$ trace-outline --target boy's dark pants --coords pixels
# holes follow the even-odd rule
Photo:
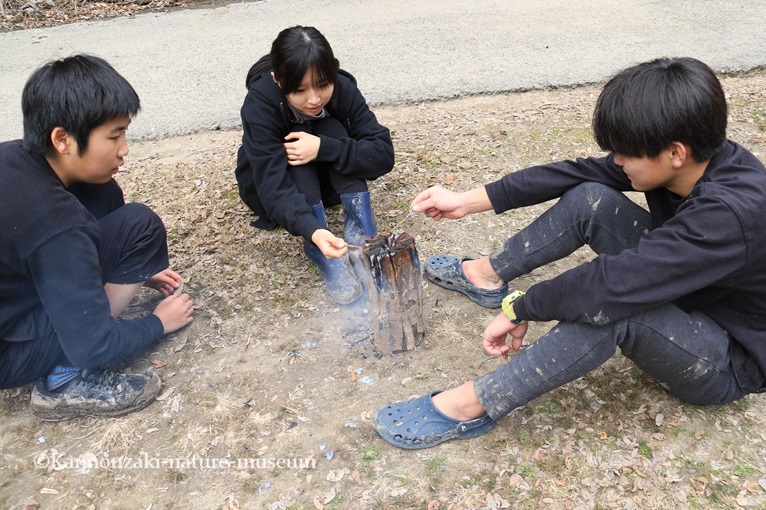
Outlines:
[[[687,313],[670,303],[602,326],[576,323],[558,323],[547,334],[523,349],[507,363],[474,381],[476,394],[490,416],[496,419],[548,392],[588,373],[607,361],[619,347],[622,353],[676,397],[693,404],[722,404],[745,396],[737,383],[731,364],[728,333],[706,315],[697,312]],[[570,190],[550,209],[526,228],[509,239],[504,246],[489,257],[492,267],[501,278],[508,282],[538,267],[568,255],[584,245],[588,245],[597,253],[615,254],[637,245],[639,240],[651,227],[649,213],[631,201],[621,192],[599,184],[587,183]]]
[[[165,228],[161,220],[153,211],[143,204],[133,203],[122,205],[121,190],[111,183],[100,192],[89,191],[88,199],[81,202],[97,217],[101,233],[102,241],[99,251],[103,283],[129,284],[145,281],[169,266]],[[53,328],[49,325],[46,335],[34,340],[19,342],[0,341],[0,388],[12,388],[30,383],[49,373],[53,366],[60,364],[70,364],[64,354]]]

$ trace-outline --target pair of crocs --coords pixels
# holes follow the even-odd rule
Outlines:
[[[429,448],[453,439],[465,439],[485,434],[494,427],[496,422],[486,414],[470,421],[460,421],[449,417],[440,412],[433,404],[432,397],[441,391],[434,391],[422,397],[403,402],[399,402],[381,407],[377,412],[374,421],[374,425],[379,434],[388,442],[403,449],[420,449]]]
[[[508,287],[505,283],[499,289],[482,289],[472,284],[466,276],[462,268],[462,263],[473,259],[456,257],[449,255],[438,255],[427,258],[425,266],[424,274],[428,280],[444,288],[462,293],[477,304],[487,308],[500,308],[503,300],[508,293]]]

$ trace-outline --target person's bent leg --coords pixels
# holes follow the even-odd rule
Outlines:
[[[144,282],[169,266],[166,231],[161,219],[147,206],[137,203],[129,203],[103,217],[99,222],[102,238],[102,246],[99,252],[103,280],[110,303],[111,312],[114,317],[119,316],[131,300],[140,289]]]
[[[103,369],[83,369],[74,366],[65,358],[52,367],[47,375],[38,380],[32,393],[31,408],[34,415],[43,420],[59,421],[85,415],[100,416],[117,416],[138,410],[150,404],[160,391],[161,383],[158,375],[126,374]],[[110,301],[110,312],[115,318],[121,313],[146,280],[169,267],[165,228],[159,217],[149,208],[141,204],[133,203],[122,206],[99,219],[102,240],[99,255],[105,291]]]
[[[523,349],[506,364],[475,380],[443,392],[432,392],[416,400],[391,404],[379,408],[374,421],[377,430],[386,440],[402,448],[426,448],[451,439],[472,437],[487,432],[499,418],[549,392],[588,373],[606,362],[619,347],[624,354],[678,398],[694,404],[724,404],[747,395],[740,389],[731,365],[728,334],[707,316],[699,313],[688,314],[673,305],[665,305],[604,326],[568,323],[560,323],[537,341]]]
[[[0,389],[20,387],[33,382],[47,375],[55,365],[62,363],[67,363],[67,359],[52,328],[48,335],[37,339],[20,342],[10,342],[4,341],[0,342]]]
[[[474,260],[445,255],[431,256],[426,261],[424,275],[431,281],[443,287],[461,292],[480,305],[490,308],[498,307],[508,291],[507,283],[518,277],[546,264],[565,257],[584,245],[588,245],[597,253],[613,254],[637,245],[639,240],[651,227],[650,214],[619,191],[599,183],[583,183],[567,192],[541,216],[509,239],[489,256]]]
[[[615,254],[638,245],[638,240],[651,229],[651,219],[648,212],[633,202],[620,191],[598,183],[584,183],[566,192],[552,207],[526,227],[508,239],[502,247],[489,255],[489,262],[497,275],[504,281],[508,282],[546,264],[565,257],[584,245],[590,246],[596,253]]]
[[[697,313],[688,314],[673,305],[666,305],[602,326],[594,326],[586,324],[560,323],[538,340],[522,350],[506,364],[474,381],[476,395],[490,416],[497,419],[562,385],[581,377],[606,362],[614,353],[617,347],[641,369],[656,380],[678,398],[694,404],[722,404],[742,397],[746,394],[739,388],[731,366],[728,334],[707,316]]]

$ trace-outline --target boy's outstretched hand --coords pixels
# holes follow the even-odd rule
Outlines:
[[[422,192],[411,202],[410,209],[415,212],[421,212],[437,221],[443,218],[454,219],[459,219],[469,214],[488,210],[492,207],[484,187],[477,188],[466,192],[459,193],[451,191],[437,185]]]
[[[311,240],[327,258],[339,258],[345,255],[348,251],[348,246],[344,240],[333,235],[329,230],[323,229],[317,229],[312,235]]]
[[[523,340],[528,328],[528,323],[515,324],[511,323],[505,313],[502,312],[489,323],[484,332],[483,346],[486,352],[492,355],[499,355],[506,359],[511,351],[518,352],[521,348]],[[506,341],[510,333],[512,340],[509,346]]]
[[[144,282],[145,287],[153,288],[163,294],[165,297],[169,296],[182,286],[183,280],[180,275],[168,268],[161,271]]]

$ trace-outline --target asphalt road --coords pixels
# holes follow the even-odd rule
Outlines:
[[[130,128],[131,138],[149,138],[239,126],[239,108],[245,93],[244,78],[248,67],[267,50],[280,29],[297,24],[316,26],[326,35],[343,67],[355,75],[369,103],[375,104],[447,98],[464,95],[600,82],[624,67],[660,56],[695,56],[719,71],[740,71],[766,66],[766,0],[634,0],[626,3],[612,0],[484,0],[469,2],[462,0],[263,0],[212,9],[187,10],[0,34],[0,141],[22,136],[20,93],[29,74],[47,60],[85,51],[105,58],[135,86],[144,107]]]

